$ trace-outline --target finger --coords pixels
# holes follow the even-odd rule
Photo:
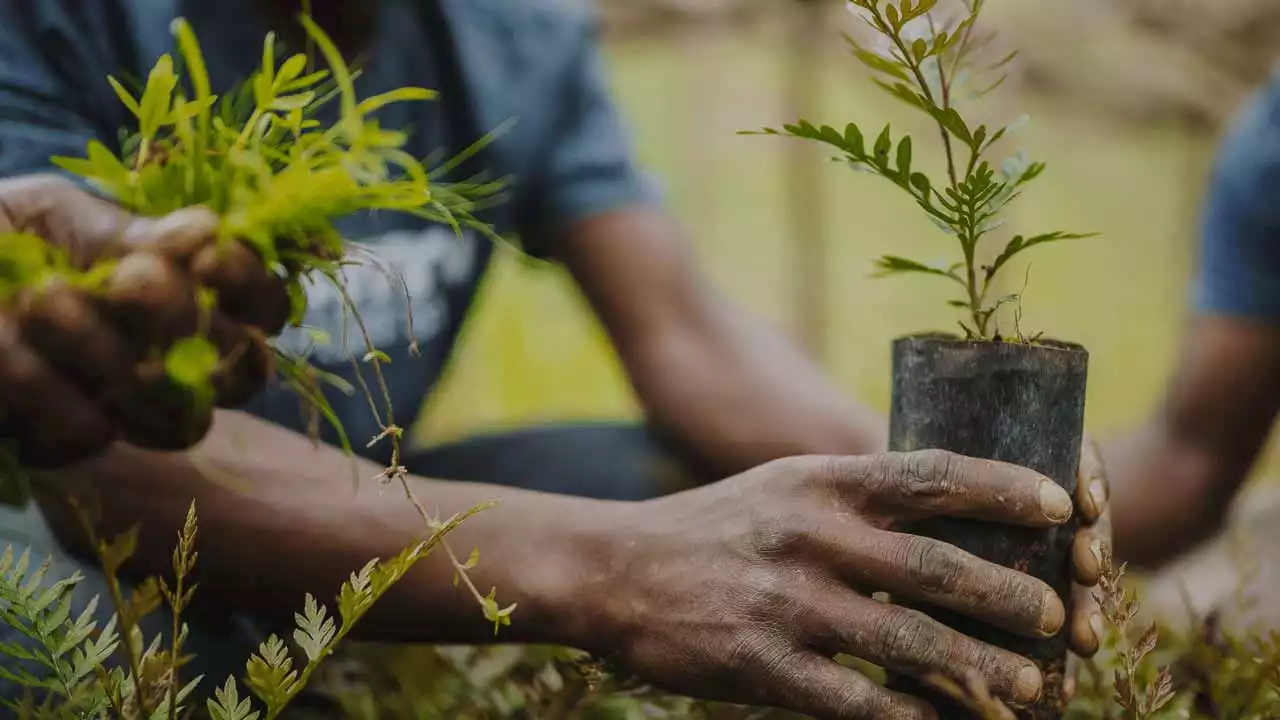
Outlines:
[[[186,388],[171,380],[161,360],[138,364],[129,388],[128,397],[113,409],[113,416],[119,418],[123,438],[131,444],[144,449],[160,451],[175,451],[188,449],[198,443],[209,431],[213,418],[213,407],[197,398]]]
[[[1072,572],[1074,580],[1081,585],[1091,587],[1098,583],[1103,567],[1103,559],[1107,541],[1100,535],[1099,528],[1095,527],[1083,528],[1077,531],[1072,544]]]
[[[15,305],[15,312],[24,341],[44,358],[49,365],[89,398],[102,398],[113,389],[117,389],[128,380],[136,355],[120,335],[102,317],[84,291],[71,286],[64,281],[55,279],[21,293]]]
[[[871,456],[833,459],[828,462],[837,483],[846,486],[854,496],[869,496],[874,503],[894,511],[901,517],[917,519],[930,516],[952,516],[1033,527],[1051,527],[1065,522],[1073,512],[1071,497],[1056,483],[1039,473],[1007,463],[971,458],[940,450],[925,450],[907,453],[887,453]]]
[[[269,271],[260,256],[244,242],[233,241],[208,244],[197,252],[191,262],[192,272],[201,284],[211,288],[217,293],[218,307],[232,319],[255,326],[269,335],[278,334],[288,319],[290,311],[290,302],[284,282]]]
[[[858,587],[869,588],[945,608],[1025,636],[1043,638],[1056,636],[1064,623],[1066,612],[1063,602],[1048,585],[1026,574],[985,561],[950,544],[924,537],[885,531],[869,531],[832,547],[829,556],[843,559],[842,578]]]
[[[1082,588],[1075,593],[1076,600],[1074,604],[1071,628],[1068,642],[1070,650],[1078,657],[1087,659],[1093,657],[1099,650],[1102,636],[1103,622],[1101,611],[1091,592]],[[1069,673],[1068,678],[1074,677]]]
[[[136,250],[119,259],[104,287],[102,306],[108,316],[122,328],[133,342],[146,351],[167,347],[176,339],[193,335],[199,325],[199,311],[193,283],[178,266],[158,253]]]
[[[192,206],[157,218],[141,217],[131,218],[122,235],[123,252],[143,251],[156,253],[176,263],[185,265],[202,248],[213,242],[217,235],[219,222],[215,213],[201,206]]]
[[[837,603],[829,598],[827,606],[812,613],[810,622],[824,624],[826,627],[809,628],[810,637],[818,638],[819,650],[835,653],[840,652],[864,659],[892,671],[923,679],[935,672],[954,678],[967,670],[974,670],[982,677],[994,695],[1012,704],[1025,705],[1033,702],[1039,697],[1043,683],[1042,675],[1032,662],[1017,655],[965,636],[916,611],[850,594]]]
[[[275,355],[261,330],[229,321],[218,312],[213,318],[210,334],[211,339],[218,348],[221,359],[219,370],[212,379],[219,407],[230,408],[239,407],[249,402],[264,388],[274,372]]]
[[[1074,697],[1077,690],[1078,682],[1079,665],[1080,661],[1078,657],[1073,654],[1069,654],[1066,663],[1066,667],[1062,687],[1062,695],[1064,702],[1070,702]]]
[[[1091,438],[1086,436],[1082,446],[1078,472],[1077,495],[1076,501],[1079,508],[1082,523],[1089,524],[1096,522],[1106,509],[1109,499],[1109,489],[1104,468],[1098,448]]]
[[[64,177],[47,174],[0,180],[0,231],[21,231],[30,232],[67,251],[73,265],[82,269],[102,257],[114,255],[119,245],[119,239],[133,218],[116,205],[86,192]]]
[[[6,432],[17,441],[19,461],[30,467],[54,467],[73,463],[91,456],[104,449],[114,436],[113,426],[85,397],[44,362],[42,358],[22,341],[17,321],[7,314],[0,314],[0,385],[5,391],[3,398]]]
[[[782,666],[762,689],[763,700],[767,704],[823,720],[937,720],[937,713],[924,701],[884,689],[859,673],[811,651],[794,655]]]

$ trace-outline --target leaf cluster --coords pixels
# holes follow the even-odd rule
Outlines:
[[[939,267],[897,255],[885,255],[876,262],[877,275],[921,274],[944,278],[960,286],[963,297],[948,302],[968,315],[959,322],[967,337],[986,339],[996,334],[993,318],[1001,306],[1019,299],[1019,294],[990,298],[998,272],[1014,257],[1034,246],[1061,240],[1083,238],[1091,235],[1058,231],[1010,237],[991,261],[983,263],[981,243],[1001,228],[1008,205],[1046,168],[1043,162],[1029,162],[1020,153],[996,165],[989,158],[992,150],[1015,126],[988,127],[968,119],[961,111],[962,100],[981,98],[1004,82],[1003,74],[983,88],[969,86],[980,73],[999,71],[1016,56],[1013,52],[991,64],[979,64],[983,52],[995,35],[976,30],[985,0],[965,0],[963,13],[949,21],[940,17],[937,0],[849,0],[849,7],[884,45],[883,49],[873,48],[845,34],[853,56],[870,70],[875,84],[892,97],[927,115],[938,128],[945,171],[923,168],[916,155],[917,143],[909,134],[895,136],[889,123],[875,134],[867,134],[855,123],[846,123],[843,130],[805,120],[743,134],[783,135],[819,143],[839,153],[834,159],[884,179],[907,193],[932,223],[959,242],[960,258],[949,266]]]
[[[188,629],[181,619],[196,588],[190,580],[198,555],[194,550],[198,516],[193,502],[173,552],[171,577],[151,577],[125,593],[118,574],[136,549],[137,527],[108,540],[96,537],[88,512],[79,512],[105,576],[115,610],[108,622],[100,628],[94,618],[101,597],[95,596],[73,617],[73,588],[84,579],[79,573],[47,584],[48,560],[32,571],[29,549],[15,558],[11,546],[0,557],[0,619],[29,642],[0,642],[0,676],[27,690],[26,697],[1,701],[23,719],[105,718],[162,720],[184,716],[186,700],[204,678],[181,679],[182,669],[193,658],[183,650]],[[337,616],[309,594],[295,620],[292,646],[272,634],[248,660],[243,679],[229,678],[213,692],[204,709],[213,720],[268,720],[279,716],[304,689],[311,677],[380,597],[476,510],[441,521],[432,534],[390,559],[373,559],[343,582],[336,598]],[[160,634],[146,640],[140,622],[163,605],[170,610],[174,627],[166,647]]]
[[[138,125],[122,135],[119,156],[98,140],[89,141],[84,158],[55,157],[52,162],[78,175],[130,212],[150,217],[201,204],[219,216],[219,243],[248,242],[269,269],[286,283],[294,303],[291,323],[298,325],[307,307],[302,282],[317,275],[333,284],[345,300],[346,319],[359,327],[366,344],[362,359],[351,358],[359,385],[382,429],[368,444],[391,441],[393,461],[378,479],[397,480],[424,521],[424,541],[387,562],[372,562],[342,588],[337,625],[324,606],[309,597],[294,637],[305,659],[297,668],[279,640],[266,644],[250,663],[246,685],[265,706],[262,717],[274,717],[305,684],[312,670],[386,589],[438,543],[444,545],[456,569],[495,628],[509,624],[515,606],[499,607],[495,589],[482,596],[466,575],[479,556],[460,564],[443,537],[469,514],[442,520],[431,517],[414,495],[399,460],[401,436],[380,367],[390,358],[374,346],[339,274],[346,265],[368,261],[408,291],[403,280],[368,251],[352,252],[332,223],[339,217],[358,211],[394,210],[449,225],[460,235],[464,226],[501,240],[475,213],[501,200],[505,182],[476,177],[458,181],[442,180],[495,138],[491,135],[433,169],[405,152],[406,132],[381,129],[373,114],[392,103],[432,100],[433,90],[409,87],[362,99],[355,94],[355,77],[330,39],[306,14],[300,18],[311,42],[325,58],[329,69],[315,70],[310,55],[280,57],[272,34],[264,39],[260,69],[224,97],[213,96],[197,38],[183,18],[173,21],[181,65],[162,55],[137,93],[115,78],[107,79]],[[66,630],[74,643],[52,635],[62,620],[43,616],[48,598],[34,604],[18,591],[0,599],[10,611],[5,621],[44,643],[45,653],[31,658],[55,670],[52,681],[12,671],[28,687],[51,689],[70,703],[84,682],[97,683],[90,699],[119,718],[174,717],[189,688],[175,685],[187,630],[177,620],[195,588],[185,581],[195,563],[193,513],[174,553],[175,582],[154,578],[126,594],[116,575],[137,544],[136,529],[108,542],[93,538],[117,614],[104,633],[124,665],[90,679],[56,664],[81,642],[82,626]],[[96,291],[112,274],[115,261],[105,260],[84,269],[73,265],[65,252],[26,232],[0,237],[0,304],[53,277]],[[199,333],[159,350],[170,378],[200,400],[211,398],[212,376],[220,361],[215,345]],[[336,427],[349,454],[352,446],[323,394],[322,382],[337,384],[337,378],[314,369],[305,358],[278,352],[279,368],[306,404]],[[175,617],[170,648],[144,643],[138,621],[166,603]],[[223,688],[223,712],[234,718],[246,706],[233,682]],[[326,126],[317,119],[318,110],[331,102],[339,107],[337,122]],[[25,474],[8,462],[4,473],[24,486]],[[200,302],[207,310],[217,301],[210,290],[201,290]],[[25,651],[16,645],[0,649],[18,658]],[[363,367],[371,367],[375,380],[366,381]],[[98,646],[83,646],[84,654],[103,650]]]

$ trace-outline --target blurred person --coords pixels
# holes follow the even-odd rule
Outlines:
[[[1137,566],[1156,568],[1194,548],[1221,529],[1231,505],[1262,452],[1280,407],[1280,197],[1280,77],[1279,73],[1246,104],[1221,141],[1203,209],[1198,272],[1193,289],[1192,312],[1186,324],[1176,368],[1165,394],[1148,423],[1102,449],[1113,491],[1112,508],[1116,556]]]
[[[519,123],[464,170],[514,177],[511,200],[485,217],[502,231],[517,230],[528,252],[566,265],[608,330],[647,414],[643,426],[571,425],[496,435],[411,453],[403,460],[420,495],[446,516],[495,497],[502,503],[464,522],[450,542],[483,552],[474,580],[519,608],[498,641],[557,643],[607,656],[663,687],[693,695],[790,708],[821,718],[924,718],[933,712],[919,700],[888,692],[830,659],[842,651],[910,674],[977,668],[1002,698],[1028,702],[1044,681],[1025,660],[965,637],[910,610],[870,599],[875,590],[932,602],[1035,637],[1071,625],[1073,648],[1087,656],[1098,644],[1087,618],[1067,618],[1063,600],[1034,579],[909,532],[913,521],[936,514],[1046,527],[1066,521],[1073,503],[1056,485],[1028,470],[939,452],[885,454],[884,420],[848,401],[790,345],[717,295],[697,272],[689,246],[636,162],[606,85],[591,15],[565,2],[474,0],[360,3],[313,1],[313,16],[363,66],[362,95],[411,84],[441,90],[440,101],[386,108],[383,127],[411,128],[415,156],[452,155],[512,116]],[[296,395],[229,369],[220,382],[261,389],[243,411],[218,409],[201,438],[163,434],[183,424],[137,392],[141,340],[170,332],[199,281],[219,288],[219,327],[235,338],[279,332],[282,294],[255,258],[242,253],[198,274],[187,259],[210,239],[216,219],[198,208],[150,219],[132,217],[53,172],[49,156],[81,154],[90,137],[110,142],[129,121],[104,75],[143,77],[160,53],[173,51],[168,24],[178,14],[190,20],[202,43],[215,89],[224,91],[253,70],[267,29],[300,48],[294,1],[234,0],[212,3],[142,0],[0,0],[0,229],[29,229],[87,259],[142,249],[163,260],[169,282],[142,308],[112,296],[91,300],[65,287],[28,295],[0,313],[0,383],[5,396],[4,431],[41,475],[37,503],[8,508],[0,523],[10,542],[33,545],[99,582],[63,496],[83,496],[101,508],[103,533],[142,523],[134,573],[162,573],[190,501],[200,508],[199,590],[190,647],[214,681],[240,671],[248,650],[226,617],[288,624],[306,592],[325,598],[370,557],[388,557],[422,536],[422,521],[399,493],[351,492],[350,462],[331,444],[313,445]],[[391,358],[386,375],[401,426],[409,426],[437,380],[493,249],[487,240],[386,213],[345,217],[339,229],[403,274],[414,309],[412,337],[402,295],[380,272],[352,269],[346,280],[374,344]],[[452,588],[448,559],[433,554],[376,606],[358,628],[363,638],[423,642],[493,642],[493,629],[467,594]],[[315,285],[305,323],[336,338],[310,357],[319,369],[352,379],[338,297]],[[330,402],[358,448],[379,430],[363,396],[330,395]],[[1076,499],[1084,522],[1076,541],[1088,548],[1106,501],[1102,491]],[[390,460],[386,443],[360,451],[359,475],[376,477]],[[1097,582],[1098,557],[1085,554],[1075,568],[1084,586]],[[1096,489],[1097,466],[1086,452],[1080,490]],[[304,334],[287,329],[279,342],[302,350]]]

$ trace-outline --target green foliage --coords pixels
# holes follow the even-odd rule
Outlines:
[[[93,617],[101,598],[94,596],[78,615],[72,616],[72,590],[83,578],[78,574],[46,584],[48,561],[31,572],[29,550],[15,558],[11,546],[0,557],[0,619],[30,640],[34,649],[15,643],[0,643],[0,655],[8,659],[0,668],[0,676],[44,697],[37,706],[31,693],[26,700],[4,699],[4,704],[24,718],[115,718],[122,720],[177,718],[182,714],[184,701],[204,678],[181,679],[181,669],[192,659],[181,650],[188,631],[181,618],[196,588],[187,582],[195,566],[196,509],[192,503],[172,557],[173,578],[151,578],[137,585],[126,598],[117,574],[136,548],[136,529],[106,541],[95,536],[87,513],[80,512],[109,586],[116,611],[100,630]],[[278,717],[305,688],[322,661],[329,657],[379,598],[475,511],[440,521],[429,536],[388,560],[374,559],[350,576],[336,595],[337,618],[310,594],[306,597],[302,612],[295,614],[294,650],[277,636],[270,636],[247,662],[243,679],[228,678],[215,689],[206,709],[211,717],[262,720]],[[163,600],[172,612],[173,624],[169,648],[162,647],[160,635],[146,640],[139,622],[159,608]]]
[[[985,0],[964,0],[962,14],[950,20],[943,19],[937,0],[849,0],[849,8],[864,21],[884,47],[878,50],[845,35],[854,56],[871,71],[875,83],[888,94],[929,116],[938,127],[946,171],[923,168],[916,154],[918,145],[909,134],[895,136],[889,124],[871,136],[854,123],[847,123],[842,131],[829,125],[816,125],[807,120],[745,134],[784,135],[816,142],[839,152],[836,160],[883,178],[904,191],[936,226],[959,241],[961,260],[942,268],[891,254],[877,260],[877,275],[923,274],[940,277],[958,284],[964,295],[948,304],[963,309],[968,317],[959,323],[969,338],[988,339],[997,333],[993,320],[1001,305],[1018,300],[1018,295],[990,298],[997,273],[1009,260],[1031,247],[1054,241],[1090,237],[1086,234],[1055,232],[1009,238],[993,260],[983,263],[981,252],[1003,224],[1006,207],[1046,168],[1043,162],[1028,162],[1020,152],[994,168],[989,157],[994,147],[1014,126],[989,127],[968,119],[959,111],[963,100],[980,98],[1003,83],[1003,75],[984,87],[972,87],[984,72],[1000,71],[1015,55],[1009,54],[993,63],[981,64],[980,57],[995,35],[976,30]]]
[[[374,347],[338,273],[347,264],[370,261],[396,283],[399,278],[373,256],[347,245],[332,224],[340,216],[363,210],[395,210],[449,225],[459,235],[466,226],[500,242],[501,238],[474,213],[501,200],[504,183],[479,177],[451,183],[440,179],[493,140],[493,134],[433,169],[403,150],[407,134],[382,129],[370,115],[388,104],[431,100],[435,94],[426,88],[401,88],[366,99],[355,96],[354,76],[329,38],[304,14],[306,35],[328,63],[328,70],[312,70],[313,59],[304,53],[279,58],[273,34],[265,38],[260,68],[240,86],[222,98],[212,95],[199,44],[183,18],[171,24],[181,55],[181,71],[169,54],[161,57],[136,95],[115,77],[107,80],[138,125],[123,134],[119,157],[98,140],[89,142],[84,158],[53,158],[55,164],[81,176],[128,212],[153,217],[200,204],[219,217],[218,243],[245,241],[289,290],[295,326],[307,309],[303,281],[317,276],[332,283],[342,295],[349,319],[359,327],[366,344],[362,359],[351,358],[358,382],[377,418],[382,431],[368,442],[391,441],[393,463],[378,477],[383,483],[397,480],[424,522],[424,539],[387,561],[372,561],[343,584],[337,599],[338,616],[308,595],[292,636],[300,655],[273,636],[248,661],[242,689],[232,677],[217,689],[206,711],[218,718],[274,719],[305,688],[313,672],[379,598],[437,544],[444,546],[459,574],[495,628],[508,624],[515,605],[500,609],[494,591],[483,597],[465,574],[476,562],[458,563],[444,536],[488,503],[442,521],[429,515],[415,496],[399,461],[401,436],[380,367],[390,359]],[[173,553],[173,579],[150,578],[126,593],[118,573],[137,548],[137,527],[108,540],[96,537],[88,512],[79,515],[107,582],[115,616],[99,631],[91,621],[98,597],[72,622],[70,589],[81,580],[76,575],[42,589],[44,568],[27,578],[28,556],[0,561],[0,613],[6,623],[36,643],[35,652],[18,645],[0,645],[0,655],[36,665],[33,669],[4,666],[0,673],[45,698],[14,706],[23,718],[177,718],[200,677],[180,682],[187,628],[180,620],[196,588],[188,580],[196,561],[194,504]],[[35,235],[19,232],[0,237],[0,304],[53,278],[95,291],[110,277],[116,261],[102,261],[86,269],[73,266],[64,252]],[[200,332],[162,350],[167,374],[197,402],[213,401],[212,377],[220,362],[215,346]],[[349,453],[352,447],[322,392],[321,383],[340,384],[299,357],[277,353],[286,380],[313,409],[337,428]],[[165,604],[173,615],[169,646],[145,638],[139,622]],[[326,127],[314,118],[317,109],[332,101],[340,105],[339,121]],[[200,289],[200,307],[208,312],[217,302],[212,290]],[[365,379],[361,365],[372,367],[378,399]]]

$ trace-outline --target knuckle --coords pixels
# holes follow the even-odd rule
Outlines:
[[[945,661],[950,652],[950,643],[938,625],[918,611],[904,609],[887,616],[880,624],[879,643],[882,647],[887,661],[902,668],[919,671],[935,668]]]
[[[895,455],[892,462],[888,463],[885,480],[889,483],[891,491],[901,498],[917,502],[930,502],[954,493],[964,480],[964,463],[956,454],[944,450],[930,449]]]
[[[944,596],[956,594],[961,588],[965,574],[965,562],[959,551],[953,547],[943,543],[916,536],[908,536],[903,543],[904,565],[908,582],[930,596]]]
[[[755,522],[750,531],[750,542],[753,555],[765,561],[776,561],[800,555],[813,545],[814,531],[799,514],[792,513],[772,516]]]
[[[870,720],[887,717],[891,709],[886,702],[881,700],[862,683],[843,685],[834,699],[832,705],[837,717],[853,720]]]

